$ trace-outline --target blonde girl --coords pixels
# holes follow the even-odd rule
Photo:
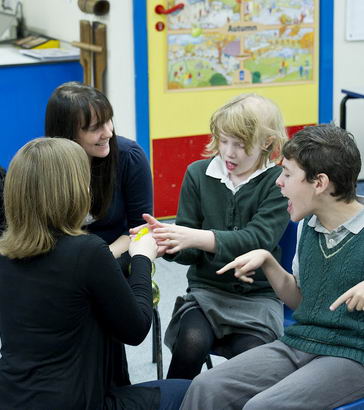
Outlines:
[[[287,200],[283,198],[275,182],[281,170],[274,160],[279,158],[280,150],[287,137],[281,113],[276,104],[267,98],[256,94],[244,94],[238,96],[216,111],[212,116],[210,125],[211,139],[206,148],[208,159],[197,161],[189,166],[185,175],[180,196],[176,225],[158,224],[149,216],[145,217],[154,229],[154,236],[166,252],[166,258],[190,266],[187,274],[188,282],[187,294],[177,304],[164,340],[173,353],[167,378],[193,378],[199,373],[208,353],[213,350],[226,357],[230,358],[253,347],[272,341],[281,335],[283,330],[283,311],[282,306],[261,270],[256,271],[254,284],[246,284],[236,279],[232,270],[226,276],[216,275],[216,271],[242,253],[258,248],[267,249],[279,258],[280,254],[278,243],[288,223]]]

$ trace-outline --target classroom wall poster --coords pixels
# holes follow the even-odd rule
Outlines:
[[[316,16],[314,0],[183,0],[184,8],[169,15],[167,21],[168,73],[167,90],[198,89],[210,87],[228,87],[268,85],[311,82],[315,79],[314,62]],[[180,3],[178,0],[170,0],[166,2],[168,9]]]

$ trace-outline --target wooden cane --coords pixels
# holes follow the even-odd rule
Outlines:
[[[106,50],[107,52],[106,37],[106,25],[98,22],[93,22],[93,28],[94,44],[101,48],[101,51],[94,54],[94,86],[98,89],[103,92],[105,87],[104,86],[104,76],[106,68],[107,62],[107,55]]]
[[[89,49],[85,49],[84,47],[80,48],[81,49],[80,56],[80,62],[83,67],[84,77],[84,83],[88,85],[92,85],[92,51]],[[90,22],[85,20],[80,20],[80,40],[81,44],[89,44],[89,45],[93,43],[92,38],[92,30]]]

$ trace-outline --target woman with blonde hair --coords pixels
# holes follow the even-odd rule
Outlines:
[[[0,364],[0,407],[8,409],[123,409],[127,408],[150,409],[177,409],[189,383],[181,381],[170,384],[160,381],[131,386],[125,369],[126,364],[115,349],[114,341],[135,345],[143,341],[150,328],[152,316],[151,268],[158,248],[150,233],[130,243],[131,275],[126,279],[105,241],[93,234],[88,234],[81,228],[90,207],[90,165],[87,155],[81,146],[67,139],[40,138],[30,142],[20,149],[11,162],[5,181],[4,200],[7,227],[0,240],[0,331],[2,342]]]

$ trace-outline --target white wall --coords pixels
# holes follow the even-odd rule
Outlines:
[[[108,63],[106,77],[106,93],[114,109],[115,114],[114,120],[117,133],[135,140],[134,71],[132,9],[132,0],[110,0],[110,12],[105,16],[100,17],[84,13],[79,10],[76,0],[22,0],[27,27],[40,33],[66,41],[79,41],[79,20],[99,21],[107,25],[107,31]]]
[[[335,0],[334,35],[334,91],[333,100],[334,104],[333,113],[333,117],[335,124],[339,125],[340,117],[340,102],[344,94],[340,93],[342,88],[356,90],[359,86],[364,91],[364,41],[345,41],[346,23],[346,6],[347,0]],[[361,152],[362,158],[364,161],[364,99],[359,100],[351,100],[347,102],[347,123],[346,127],[355,137]],[[364,179],[364,169],[359,177]],[[364,23],[364,15],[362,19]]]

